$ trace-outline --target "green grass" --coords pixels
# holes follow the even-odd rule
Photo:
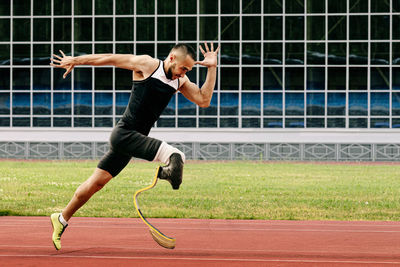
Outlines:
[[[155,188],[140,195],[141,208],[147,217],[192,218],[255,219],[309,220],[387,220],[396,221],[400,219],[400,165],[383,164],[377,165],[353,164],[280,163],[268,163],[239,161],[231,162],[189,162],[185,166],[183,183],[180,190],[175,192],[167,182],[161,180]],[[77,187],[90,176],[97,164],[97,161],[0,161],[0,215],[48,215],[55,211],[59,211],[67,204]],[[157,164],[140,161],[128,165],[119,176],[111,180],[109,184],[95,195],[75,216],[118,217],[137,217],[133,204],[133,193],[151,183]]]

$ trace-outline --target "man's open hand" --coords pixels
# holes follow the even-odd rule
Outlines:
[[[199,64],[206,67],[216,67],[217,65],[217,57],[220,47],[219,45],[215,51],[214,52],[214,47],[212,42],[211,45],[211,51],[209,48],[207,44],[208,43],[204,43],[205,51],[200,44],[199,48],[204,57],[205,58],[201,61],[196,61],[195,64]]]
[[[49,64],[54,67],[62,68],[66,69],[66,71],[63,76],[63,78],[67,78],[65,77],[71,72],[74,67],[75,66],[74,61],[72,56],[67,56],[62,52],[64,51],[59,50],[62,56],[62,57],[59,56],[55,54],[52,56],[56,58],[50,58],[50,60],[53,61]]]

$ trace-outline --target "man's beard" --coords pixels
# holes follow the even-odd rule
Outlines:
[[[173,68],[169,67],[171,68],[168,68],[166,75],[166,76],[168,79],[172,79],[172,74],[173,76],[171,69]]]

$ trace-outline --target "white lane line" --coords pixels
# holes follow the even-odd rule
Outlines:
[[[68,258],[85,259],[83,258],[92,259],[114,259],[119,260],[123,259],[126,260],[152,260],[175,261],[219,261],[226,262],[230,261],[237,262],[277,262],[300,263],[329,263],[350,264],[348,263],[357,264],[400,264],[400,261],[373,261],[363,260],[359,261],[355,260],[312,260],[290,259],[267,259],[245,258],[211,258],[189,257],[149,257],[115,256],[84,256],[62,255],[0,255],[0,257],[6,258],[7,257],[23,257],[28,258],[32,257],[55,258]]]
[[[256,220],[252,221],[233,221],[227,220],[226,222],[222,221],[207,220],[207,219],[197,221],[193,221],[182,219],[166,219],[163,221],[157,218],[147,218],[161,224],[198,224],[207,226],[221,225],[225,225],[229,226],[234,225],[248,225],[255,226],[253,225],[282,226],[294,226],[298,227],[307,226],[318,227],[322,226],[337,227],[396,227],[400,228],[400,222],[390,222],[387,224],[357,224],[361,222],[355,221],[339,221],[331,223],[324,221],[313,221],[317,223],[313,223],[301,223],[304,221],[291,221],[279,223],[272,221],[263,221],[261,222]],[[93,218],[93,220],[82,220],[78,219],[72,223],[86,223],[91,224],[95,223],[102,224],[139,224],[139,219],[133,218],[129,218],[133,221],[128,223],[126,218],[120,218],[123,220],[119,221],[116,219],[112,221],[106,220],[101,220],[101,218]],[[7,216],[3,220],[0,216],[0,222],[17,223],[26,224],[31,225],[31,222],[42,223],[43,221],[48,222],[47,216],[46,218],[30,219],[7,219]]]
[[[232,227],[230,228],[226,227],[222,228],[206,227],[200,228],[202,227],[181,227],[177,225],[173,227],[169,226],[162,226],[162,224],[158,224],[158,228],[161,228],[165,230],[170,230],[179,231],[183,230],[194,231],[232,231],[237,232],[241,231],[256,232],[262,231],[275,232],[273,231],[280,232],[333,232],[356,233],[400,233],[400,229],[398,230],[367,230],[369,229],[362,230],[340,229],[304,229],[282,228],[238,228]],[[112,229],[147,229],[144,225],[120,226],[115,226],[93,225],[86,225],[73,224],[69,227],[78,228],[98,228],[105,229],[103,228]],[[0,224],[1,227],[12,227],[24,225],[14,224]],[[49,225],[38,225],[34,228],[49,228]],[[26,226],[31,226],[30,224]]]
[[[266,250],[254,249],[250,250],[236,249],[202,249],[197,247],[195,248],[186,248],[188,249],[180,248],[176,249],[177,252],[190,253],[196,252],[205,253],[259,253],[257,254],[266,253],[270,253],[293,254],[295,253],[304,255],[305,254],[333,255],[337,255],[339,252],[342,256],[344,254],[340,251],[315,251],[308,250],[304,251],[298,250]],[[75,246],[63,246],[63,250],[65,251],[69,249],[75,251],[92,249],[90,250],[101,249],[107,249],[130,250],[134,252],[148,251],[159,252],[159,249],[152,248],[134,247],[129,247],[125,246],[121,247],[117,246],[101,246],[96,245],[96,246],[77,247]],[[38,249],[47,248],[54,249],[53,245],[49,245],[45,246],[41,245],[30,245],[0,244],[0,247],[23,249],[28,248]],[[370,256],[371,254],[367,252],[355,252],[353,253],[347,253],[347,255],[356,255],[358,256],[363,255]],[[396,256],[399,254],[385,254],[379,253],[373,255],[385,256],[387,257],[392,256]]]

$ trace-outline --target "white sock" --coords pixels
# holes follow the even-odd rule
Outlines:
[[[183,152],[172,146],[163,141],[159,148],[153,161],[158,161],[162,162],[166,164],[169,164],[169,159],[171,155],[171,154],[176,153],[180,154],[182,158],[183,162],[185,162],[185,156]]]
[[[63,213],[60,213],[59,218],[60,223],[64,224],[62,225],[64,226],[68,225],[67,221],[65,220],[62,214]]]

